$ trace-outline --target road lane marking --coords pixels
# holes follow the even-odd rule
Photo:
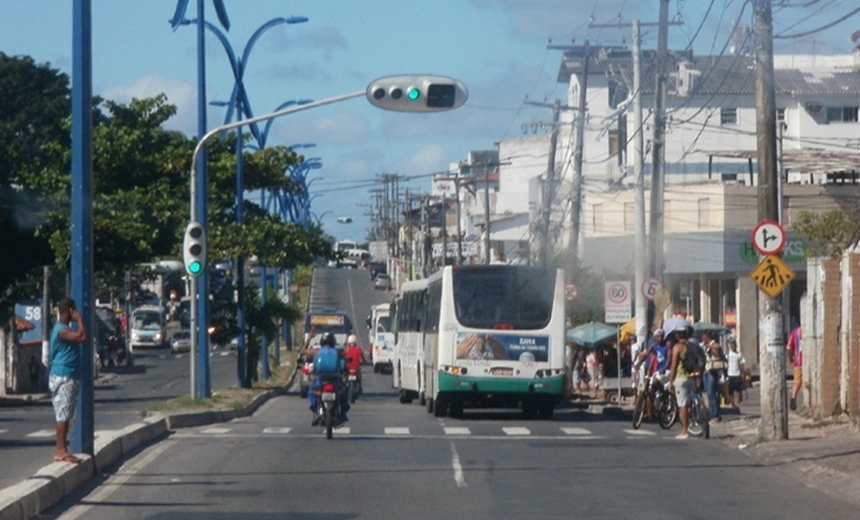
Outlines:
[[[5,433],[9,431],[8,429],[0,429],[0,434],[1,434]]]
[[[231,431],[231,428],[216,427],[213,427],[202,430],[201,433],[206,434],[225,434]]]
[[[652,436],[656,435],[654,431],[644,430],[624,429],[624,433],[631,436]]]
[[[527,428],[521,427],[503,427],[502,429],[506,435],[514,436],[523,435],[530,435],[531,431]]]
[[[444,430],[447,435],[470,435],[471,433],[470,429],[466,427],[445,427]]]
[[[54,430],[41,430],[34,432],[27,435],[27,437],[51,437],[56,436],[56,431]]]
[[[386,435],[409,435],[411,430],[407,427],[386,427],[384,430]]]
[[[467,487],[463,470],[459,457],[458,453],[455,446],[453,442],[450,442],[451,449],[452,453],[452,465],[454,472],[454,477],[457,487]]]
[[[561,427],[561,431],[568,435],[590,435],[592,432],[586,428],[576,427]]]
[[[263,434],[288,434],[293,429],[289,427],[268,427],[263,430]]]
[[[74,520],[84,515],[96,504],[106,501],[115,491],[119,489],[129,480],[160,456],[163,452],[177,444],[177,441],[169,439],[156,444],[152,447],[147,449],[148,453],[143,457],[130,466],[122,465],[116,474],[112,476],[92,493],[86,497],[87,505],[76,505],[60,516],[58,520]]]

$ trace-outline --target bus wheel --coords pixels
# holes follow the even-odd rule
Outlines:
[[[525,419],[533,419],[537,417],[538,411],[538,407],[536,402],[527,399],[522,402],[522,407],[523,415]]]
[[[554,405],[550,402],[543,402],[538,407],[538,414],[541,419],[549,420],[552,419],[554,412]]]
[[[404,390],[400,390],[399,398],[399,402],[403,404],[408,404],[412,402],[412,398],[408,391]]]
[[[426,397],[426,409],[428,413],[434,413],[434,399],[430,397]]]
[[[456,401],[452,401],[449,405],[448,416],[455,418],[461,418],[463,415],[464,407],[462,402]]]
[[[438,396],[435,401],[434,406],[433,412],[435,417],[445,417],[448,413],[448,403],[446,397]]]

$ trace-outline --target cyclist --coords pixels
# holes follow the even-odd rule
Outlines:
[[[687,327],[679,326],[669,333],[666,344],[671,344],[671,360],[668,389],[675,392],[681,426],[681,431],[675,439],[686,439],[690,436],[688,430],[689,422],[689,415],[690,391],[695,381],[694,374],[689,374],[684,367],[688,338]]]
[[[361,371],[361,366],[365,361],[364,353],[359,344],[358,337],[354,334],[350,334],[347,339],[347,347],[344,354],[348,371],[355,371],[358,378],[358,382],[359,394],[363,393],[363,389]]]

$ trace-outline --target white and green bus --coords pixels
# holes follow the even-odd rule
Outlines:
[[[552,418],[555,404],[563,397],[565,377],[565,353],[564,276],[561,270],[509,265],[447,266],[429,278],[402,284],[393,304],[395,339],[393,382],[402,403],[410,403],[416,398],[437,416],[461,416],[465,407],[521,407],[526,417]]]

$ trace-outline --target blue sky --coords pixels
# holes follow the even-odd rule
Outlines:
[[[565,96],[565,86],[555,82],[562,52],[547,49],[547,43],[628,44],[629,29],[590,29],[589,22],[656,21],[659,0],[278,0],[225,0],[232,25],[228,37],[239,54],[253,31],[277,16],[306,16],[308,23],[276,27],[259,38],[250,58],[244,80],[255,114],[270,112],[286,100],[308,98],[318,100],[363,89],[376,77],[404,73],[428,73],[452,76],[464,82],[471,93],[467,104],[455,111],[432,114],[406,114],[381,111],[360,98],[281,118],[274,122],[269,144],[316,143],[316,148],[299,151],[322,160],[323,168],[312,173],[313,210],[329,233],[339,238],[365,239],[373,182],[384,172],[417,178],[401,186],[416,190],[429,190],[428,174],[446,170],[449,164],[466,158],[470,150],[494,149],[497,141],[522,135],[522,123],[550,119],[549,111],[524,104],[525,99],[548,102]],[[164,92],[180,110],[168,127],[196,135],[196,30],[186,26],[173,31],[168,22],[176,8],[176,0],[93,0],[93,78],[95,94],[122,101]],[[0,5],[0,51],[10,55],[27,55],[70,74],[71,64],[71,0],[1,0]],[[719,53],[742,6],[748,22],[752,8],[743,0],[671,0],[670,14],[684,24],[671,29],[670,47],[681,50],[691,44],[697,54]],[[774,16],[775,34],[804,33],[834,21],[858,8],[855,0],[775,0]],[[848,53],[852,47],[848,34],[860,27],[859,15],[828,29],[799,38],[775,41],[775,52]],[[234,82],[222,46],[207,33],[207,99],[228,100]],[[210,128],[223,122],[224,108],[213,107],[208,111]],[[644,47],[656,46],[656,32],[651,28],[644,31]],[[211,1],[206,1],[207,20],[217,23]],[[336,224],[337,216],[353,216],[353,224]],[[196,19],[196,2],[192,0],[187,16]]]

